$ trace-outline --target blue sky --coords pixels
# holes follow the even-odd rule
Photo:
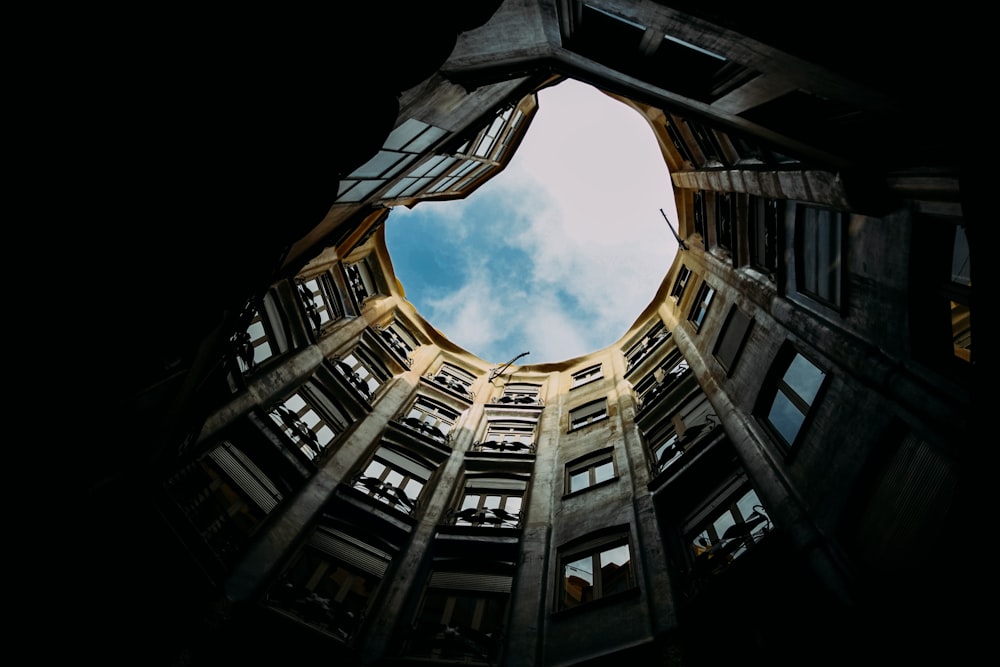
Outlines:
[[[668,173],[649,124],[636,111],[583,83],[567,81],[539,92],[539,109],[522,143],[508,167],[466,199],[453,202],[421,202],[412,209],[394,208],[386,221],[386,240],[396,275],[417,311],[451,341],[489,363],[503,363],[523,352],[531,352],[518,365],[558,362],[601,349],[620,339],[651,300],[676,255],[677,245],[660,211],[661,207],[675,226],[677,218]]]

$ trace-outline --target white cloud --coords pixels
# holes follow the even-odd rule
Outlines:
[[[428,321],[456,343],[490,362],[501,362],[529,349],[532,354],[524,363],[560,361],[602,348],[620,337],[649,303],[676,255],[676,243],[660,212],[661,207],[672,221],[677,220],[669,176],[648,122],[634,110],[582,83],[568,81],[540,92],[540,109],[519,149],[507,169],[465,201],[423,205],[423,212],[442,216],[441,234],[465,237],[461,261],[471,281],[452,295],[428,295],[420,306],[420,295],[408,294]],[[485,245],[483,224],[496,224],[490,234],[520,252]],[[516,280],[504,280],[505,261],[517,272]],[[476,202],[489,202],[487,214],[471,211]],[[520,256],[530,262],[524,268],[514,264]]]

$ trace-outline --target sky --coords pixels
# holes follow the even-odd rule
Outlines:
[[[649,124],[637,111],[583,83],[569,80],[539,92],[539,110],[508,167],[465,199],[451,202],[420,202],[413,209],[393,208],[385,224],[386,242],[396,275],[410,301],[423,318],[454,343],[488,363],[502,364],[527,351],[517,366],[558,362],[603,349],[621,338],[653,298],[677,252],[677,244],[659,209],[677,226],[676,211],[668,172]]]

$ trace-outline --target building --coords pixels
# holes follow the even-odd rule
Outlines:
[[[156,242],[99,257],[86,274],[95,293],[119,296],[87,305],[98,335],[88,348],[107,384],[99,403],[113,408],[115,430],[70,459],[88,520],[77,522],[86,581],[80,599],[85,646],[108,662],[197,665],[329,660],[339,664],[605,665],[630,660],[666,665],[723,664],[738,660],[832,664],[859,657],[938,662],[973,655],[983,629],[972,594],[985,585],[980,572],[958,558],[983,540],[973,418],[980,356],[972,356],[971,222],[982,217],[983,190],[974,179],[972,115],[981,107],[954,72],[967,65],[965,16],[894,15],[883,20],[835,8],[783,9],[780,16],[704,3],[509,0],[400,9],[390,3],[330,12],[321,25],[259,17],[176,26],[193,58],[178,66],[158,39],[130,44],[151,66],[128,99],[170,110],[170,120],[152,132],[142,111],[121,123],[121,153],[142,158],[122,172],[114,213],[142,215]],[[537,108],[536,92],[565,78],[584,80],[636,109],[654,128],[673,181],[683,245],[653,301],[617,345],[557,364],[492,366],[452,344],[402,298],[381,233],[392,207],[468,195],[509,161]],[[143,276],[143,301],[128,300],[121,276]],[[120,96],[112,70],[106,90]]]

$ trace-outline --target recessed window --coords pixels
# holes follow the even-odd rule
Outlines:
[[[683,264],[680,267],[670,294],[674,301],[679,304],[683,296],[689,280],[692,274],[691,270]]]
[[[434,382],[444,387],[468,400],[472,399],[471,387],[475,380],[475,376],[471,373],[457,366],[447,363],[443,363],[436,373],[428,377]]]
[[[320,527],[267,593],[266,604],[296,616],[306,623],[347,641],[353,638],[360,629],[369,607],[391,561],[391,554],[334,528]]]
[[[434,469],[433,465],[410,453],[381,445],[367,465],[355,479],[354,488],[360,490],[376,500],[406,514],[415,512],[421,494]]]
[[[670,336],[670,332],[666,328],[662,321],[658,320],[645,334],[625,351],[626,365],[626,373],[632,370],[636,367],[663,343]]]
[[[795,238],[796,258],[795,262],[797,291],[833,308],[840,309],[842,298],[842,250],[844,243],[844,214],[838,211],[799,204],[796,210]]]
[[[737,487],[729,487],[722,496],[715,497],[704,506],[710,509],[701,515],[695,527],[684,537],[689,546],[692,562],[692,572],[695,577],[705,577],[719,574],[771,532],[773,527],[767,512],[753,489],[744,484]]]
[[[778,271],[779,245],[779,222],[780,204],[778,200],[751,195],[748,202],[747,221],[750,266],[768,276],[770,280],[775,281]]]
[[[397,320],[393,320],[385,326],[377,327],[378,339],[386,346],[390,353],[406,366],[411,366],[411,356],[414,350],[420,345],[416,338],[407,327]]]
[[[489,419],[485,435],[482,441],[475,443],[474,448],[478,451],[485,451],[531,453],[535,451],[534,436],[535,428],[537,423],[535,420],[517,419]]]
[[[243,331],[237,331],[230,341],[240,371],[245,374],[255,370],[259,364],[273,355],[268,327],[269,323],[262,318],[260,307],[253,307],[250,311],[250,319],[248,327]]]
[[[270,414],[273,420],[285,434],[308,459],[312,460],[324,450],[339,432],[343,430],[349,422],[347,416],[338,411],[333,417],[324,417],[304,393],[296,392],[271,409]],[[334,406],[326,406],[328,410]]]
[[[573,548],[560,551],[561,584],[558,601],[559,609],[571,609],[633,589],[636,585],[631,559],[630,547],[627,534],[621,533],[592,540]]]
[[[445,443],[450,440],[450,433],[460,415],[458,411],[425,396],[418,396],[402,421],[408,427],[434,440]]]
[[[734,304],[731,308],[717,340],[713,354],[727,373],[731,374],[738,358],[749,335],[753,320]]]
[[[461,502],[450,517],[454,525],[479,527],[484,526],[515,528],[520,525],[522,501],[527,485],[526,480],[507,475],[491,474],[468,476]]]
[[[573,493],[606,482],[615,478],[615,469],[612,448],[585,456],[567,465],[566,470],[566,493]]]
[[[688,318],[694,327],[696,331],[700,331],[715,295],[715,289],[705,281],[700,287]]]
[[[790,351],[779,355],[779,368],[783,368],[768,392],[761,395],[765,399],[760,408],[760,412],[768,425],[786,448],[791,448],[796,442],[816,399],[825,383],[827,374],[810,360],[798,352]]]
[[[403,650],[404,655],[458,664],[497,664],[504,634],[506,612],[512,581],[512,576],[488,572],[466,571],[452,571],[441,568],[433,571]]]
[[[368,401],[372,399],[378,389],[389,377],[388,371],[375,361],[374,356],[360,347],[336,361],[336,367],[341,374],[356,391]]]
[[[494,403],[513,405],[540,405],[541,401],[540,397],[541,385],[532,383],[512,382],[505,385],[501,396],[497,397]]]
[[[345,279],[349,289],[356,308],[360,310],[366,300],[379,293],[371,268],[366,259],[344,265]]]
[[[716,198],[716,245],[721,249],[732,254],[735,263],[736,246],[736,238],[737,196],[733,193],[717,193]]]
[[[600,399],[575,408],[570,411],[570,431],[580,429],[607,418],[608,416],[606,397]]]
[[[328,275],[321,275],[301,281],[297,283],[297,292],[308,322],[312,325],[313,331],[316,335],[320,335],[327,324],[341,317],[342,312],[337,294]]]
[[[598,379],[603,378],[602,365],[598,364],[576,372],[572,374],[573,381],[572,382],[571,389]]]

